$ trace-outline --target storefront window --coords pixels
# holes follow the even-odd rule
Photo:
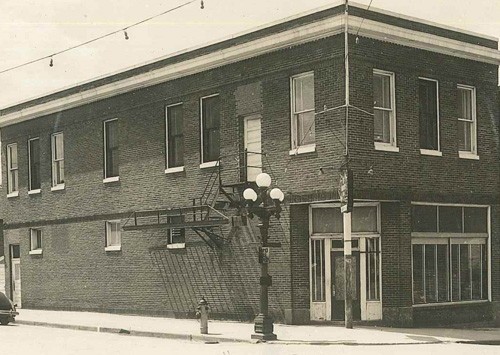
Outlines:
[[[413,300],[414,304],[467,301],[488,299],[487,254],[487,207],[431,206],[416,205],[413,209],[412,257],[413,287]],[[430,222],[431,227],[425,225],[426,220]]]

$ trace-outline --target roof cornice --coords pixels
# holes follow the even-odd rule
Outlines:
[[[73,108],[132,91],[233,63],[289,47],[306,43],[338,34],[343,32],[344,14],[338,14],[328,17],[245,42],[182,61],[166,65],[160,68],[118,80],[99,86],[14,111],[0,116],[0,127],[6,126]],[[361,36],[378,40],[462,58],[496,65],[500,65],[500,52],[494,49],[447,38],[424,32],[404,28],[351,15],[349,19],[349,33],[357,33]]]

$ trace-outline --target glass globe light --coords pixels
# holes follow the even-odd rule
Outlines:
[[[251,188],[246,188],[243,193],[243,197],[245,200],[249,200],[255,202],[257,199],[257,193]]]
[[[271,184],[271,177],[266,173],[260,173],[256,178],[256,183],[258,187],[269,187]]]
[[[270,197],[274,200],[279,200],[281,203],[284,199],[284,193],[278,188],[273,188],[270,192]]]

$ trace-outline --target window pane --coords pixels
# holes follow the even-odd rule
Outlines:
[[[311,144],[315,142],[315,118],[314,111],[310,111],[303,113],[296,115],[297,121],[297,135],[298,141],[296,145],[299,146],[304,145]]]
[[[487,253],[487,248],[486,244],[482,244],[484,245],[481,245],[481,251],[482,261],[481,259],[482,265],[482,299],[488,299],[488,269],[487,262],[488,258]]]
[[[367,252],[367,300],[379,300],[379,283],[380,279],[379,260],[379,246],[378,239],[374,238],[366,238]]]
[[[312,75],[303,76],[293,79],[294,86],[295,100],[295,113],[300,112],[307,110],[314,110],[314,76]]]
[[[419,110],[420,132],[420,148],[434,150],[438,150],[438,118],[437,114],[438,110],[437,105],[437,82],[426,80],[419,80]]]
[[[471,300],[471,285],[470,270],[469,249],[469,245],[465,245],[461,244],[460,247],[460,276],[461,298],[462,301]]]
[[[472,124],[471,122],[463,121],[458,121],[458,130],[459,146],[459,150],[462,151],[471,151],[471,140]]]
[[[202,99],[202,110],[203,132],[203,162],[216,161],[219,159],[220,151],[220,137],[219,133],[220,125],[220,100],[219,96],[210,97]]]
[[[413,253],[413,294],[414,304],[418,304],[425,303],[424,284],[424,276],[423,269],[424,268],[423,261],[423,251],[424,245],[412,245]]]
[[[377,223],[377,206],[358,206],[353,208],[352,217],[352,232],[378,232]]]
[[[39,143],[39,139],[29,140],[29,148],[30,180],[30,184],[29,186],[30,190],[40,189],[40,156]]]
[[[55,144],[54,145],[54,156],[57,161],[64,158],[63,136],[63,134],[56,134],[58,135],[54,135]]]
[[[312,264],[311,262],[312,272],[312,301],[325,301],[325,271],[324,248],[324,239],[320,240],[311,240]]]
[[[374,74],[374,107],[384,108],[391,109],[391,101],[390,80],[390,76],[378,74]]]
[[[459,118],[465,119],[472,120],[472,90],[462,89],[458,88],[458,100]]]
[[[452,301],[460,301],[460,245],[455,244],[451,246],[451,253],[452,251],[451,260],[452,282]]]
[[[470,263],[471,261],[472,286],[471,284],[472,290],[472,299],[476,300],[481,299],[481,285],[482,279],[481,275],[482,271],[481,252],[481,245],[478,244],[474,245],[470,245],[470,250],[471,256]]]
[[[412,209],[412,216],[413,232],[437,232],[437,206],[432,206],[414,205]]]
[[[105,122],[106,141],[105,154],[105,167],[106,165],[105,177],[113,177],[119,175],[119,151],[118,124],[118,120],[114,120]]]
[[[167,137],[168,150],[167,159],[167,167],[176,167],[184,165],[184,159],[183,124],[183,110],[182,105],[177,105],[175,106],[171,106],[167,108],[167,125],[168,123],[167,132],[168,136]]]
[[[448,245],[439,244],[437,247],[437,261],[438,283],[438,302],[445,302],[450,300],[449,297],[449,271],[448,264],[449,260],[448,255]]]
[[[425,245],[425,287],[426,303],[435,302],[437,301],[436,292],[437,294],[436,281],[437,283],[436,264],[436,245]]]
[[[453,232],[462,233],[462,209],[463,208],[459,207],[439,206],[439,232]]]
[[[487,233],[487,208],[474,208],[464,207],[464,233]]]
[[[313,208],[312,213],[313,233],[343,233],[343,217],[340,211],[340,208]]]
[[[390,119],[391,113],[390,111],[374,109],[374,141],[376,142],[391,143],[390,130]]]

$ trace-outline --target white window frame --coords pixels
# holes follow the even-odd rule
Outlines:
[[[209,98],[220,96],[219,92],[211,95],[204,96],[200,98],[200,143],[201,141],[200,150],[200,158],[201,156],[200,167],[201,169],[206,168],[214,167],[218,166],[218,160],[204,162],[203,149],[204,151],[204,143],[203,138],[204,132],[203,109],[203,100]],[[219,150],[221,147],[221,141],[219,141]],[[219,130],[221,127],[221,120],[219,123]],[[218,118],[221,119],[221,117]]]
[[[43,248],[43,237],[42,230],[37,228],[31,228],[29,229],[30,241],[30,249],[29,254],[32,255],[42,254]],[[35,242],[37,242],[38,232],[40,233],[40,245],[35,245]]]
[[[107,152],[106,154],[107,148],[107,138],[106,140],[107,133],[106,131],[107,127],[107,123],[114,121],[118,121],[118,118],[112,118],[114,119],[110,119],[103,121],[103,144],[104,151],[103,149],[104,157],[104,176],[103,183],[106,183],[119,181],[119,175],[110,177],[107,176]]]
[[[110,220],[105,222],[105,251],[120,251],[121,249],[122,242],[121,241],[121,220]],[[110,240],[109,236],[111,235],[111,228],[113,224],[117,224],[117,239],[119,240],[119,244],[110,244]]]
[[[7,197],[17,197],[19,194],[19,158],[18,154],[17,143],[12,143],[7,145],[6,149],[7,159],[7,182],[8,192]],[[17,158],[17,165],[14,169],[12,166],[11,158],[10,158],[12,150],[15,150]],[[15,175],[16,186],[12,186],[12,175]]]
[[[450,306],[458,304],[480,303],[491,302],[492,298],[491,251],[491,206],[487,205],[471,204],[437,203],[411,201],[411,205],[457,207],[468,208],[466,207],[477,208],[487,208],[487,233],[447,233],[425,232],[411,232],[412,242],[411,258],[412,292],[412,303],[413,303],[414,291],[413,266],[413,244],[442,244],[445,240],[450,239],[452,244],[457,243],[458,240],[463,240],[463,243],[468,244],[471,242],[478,245],[480,240],[485,241],[487,248],[487,261],[488,282],[487,299],[477,300],[455,301],[440,302],[420,304],[413,304],[414,308],[440,306]],[[438,222],[439,224],[439,208],[438,210]]]
[[[36,189],[33,189],[31,185],[32,181],[31,179],[32,175],[32,171],[31,156],[32,152],[31,151],[31,142],[34,141],[38,140],[39,144],[39,149],[40,147],[40,141],[39,137],[35,137],[28,140],[28,187],[29,189],[28,194],[37,194],[41,192],[41,181],[40,182],[40,188]],[[40,175],[40,180],[41,180],[41,176]]]
[[[175,167],[170,167],[169,164],[168,153],[169,155],[169,149],[168,147],[169,143],[168,139],[169,135],[169,131],[168,110],[169,108],[177,106],[182,106],[183,102],[173,104],[165,106],[165,161],[166,165],[165,174],[173,173],[182,172],[185,170],[184,165]]]
[[[460,117],[458,117],[458,121],[465,122],[469,122],[471,125],[471,151],[465,151],[459,150],[459,158],[479,160],[479,157],[477,151],[477,119],[476,88],[473,86],[458,84],[457,86],[457,90],[462,90],[467,91],[471,93],[471,99],[472,119],[468,120]]]
[[[62,162],[64,166],[64,136],[63,132],[58,132],[51,135],[51,144],[52,178],[52,184],[51,191],[63,190],[65,187],[65,183],[64,168],[62,169],[63,173],[61,174],[63,177],[63,182],[58,184],[55,178],[57,175],[57,162]],[[56,150],[56,137],[61,137],[62,141],[62,158],[57,160],[55,154]]]
[[[288,155],[293,155],[307,153],[316,151],[316,143],[312,143],[305,145],[300,145],[298,141],[298,133],[296,115],[309,112],[315,112],[315,106],[311,109],[299,112],[295,112],[295,80],[302,77],[313,76],[313,91],[315,95],[314,78],[314,71],[309,71],[307,72],[301,73],[290,77],[290,94],[291,126],[290,143],[291,149]],[[315,121],[316,117],[314,116],[313,124],[315,125]],[[316,136],[315,139],[316,142]]]
[[[436,88],[436,103],[437,123],[436,121],[437,127],[437,141],[438,149],[436,150],[421,148],[420,147],[420,151],[421,155],[440,156],[442,156],[442,154],[440,142],[440,117],[439,84],[439,80],[424,77],[420,77],[417,79],[421,80],[435,82]],[[420,136],[419,137],[418,136],[420,145]],[[420,135],[420,131],[419,134]]]
[[[374,113],[375,110],[386,111],[390,113],[389,124],[390,122],[390,143],[378,142],[374,142],[374,146],[376,150],[388,151],[395,152],[399,152],[399,148],[397,146],[397,131],[396,108],[395,85],[395,73],[378,69],[373,69],[373,75],[376,75],[389,77],[390,83],[390,93],[391,109],[389,109],[378,107],[373,107]]]

